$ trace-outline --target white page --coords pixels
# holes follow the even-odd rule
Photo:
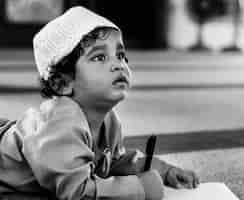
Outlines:
[[[166,187],[165,190],[165,195],[163,199],[164,200],[239,200],[235,194],[231,192],[231,190],[223,183],[202,183],[195,189],[180,189],[178,190]]]

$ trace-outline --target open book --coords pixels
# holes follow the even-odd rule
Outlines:
[[[180,190],[173,189],[166,187],[165,190],[165,195],[163,199],[164,200],[239,200],[235,194],[231,192],[231,190],[223,183],[202,183],[195,189],[178,189]]]

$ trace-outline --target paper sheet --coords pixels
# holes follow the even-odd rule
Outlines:
[[[178,189],[180,190],[173,189],[166,187],[165,190],[165,195],[163,199],[164,200],[239,200],[235,194],[231,192],[231,190],[223,183],[202,183],[195,189]]]

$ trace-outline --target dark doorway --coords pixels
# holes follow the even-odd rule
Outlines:
[[[110,19],[119,26],[122,30],[124,34],[124,38],[128,47],[133,48],[156,48],[158,47],[163,48],[167,46],[165,39],[165,32],[166,25],[163,21],[165,20],[164,16],[167,1],[152,0],[152,1],[139,0],[127,1],[101,0],[96,1],[96,11],[102,15]]]

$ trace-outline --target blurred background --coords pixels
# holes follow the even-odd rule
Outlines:
[[[0,28],[1,38],[0,43],[1,47],[31,47],[32,36],[46,23],[50,20],[56,17],[70,7],[76,5],[82,5],[110,19],[120,26],[123,31],[126,42],[128,48],[137,49],[179,49],[184,50],[191,49],[195,50],[207,48],[213,51],[220,51],[229,48],[233,50],[238,48],[243,49],[244,45],[244,41],[242,34],[244,29],[243,22],[243,2],[235,0],[153,0],[149,2],[144,0],[142,1],[137,0],[131,1],[120,2],[109,0],[35,0],[2,0],[0,4],[1,8],[1,19]]]
[[[39,94],[38,76],[35,66],[32,48],[32,39],[34,34],[46,23],[59,15],[71,6],[82,5],[114,21],[122,29],[130,65],[133,71],[133,87],[127,99],[121,103],[117,107],[123,126],[125,142],[128,147],[137,147],[144,151],[146,140],[150,134],[157,134],[157,141],[156,154],[167,161],[182,167],[195,170],[201,177],[202,182],[211,181],[225,182],[240,199],[244,200],[244,148],[244,49],[244,0],[140,0],[129,1],[99,0],[0,0],[0,103],[1,117],[16,119],[20,117],[26,109],[32,106],[38,106],[42,100]]]

